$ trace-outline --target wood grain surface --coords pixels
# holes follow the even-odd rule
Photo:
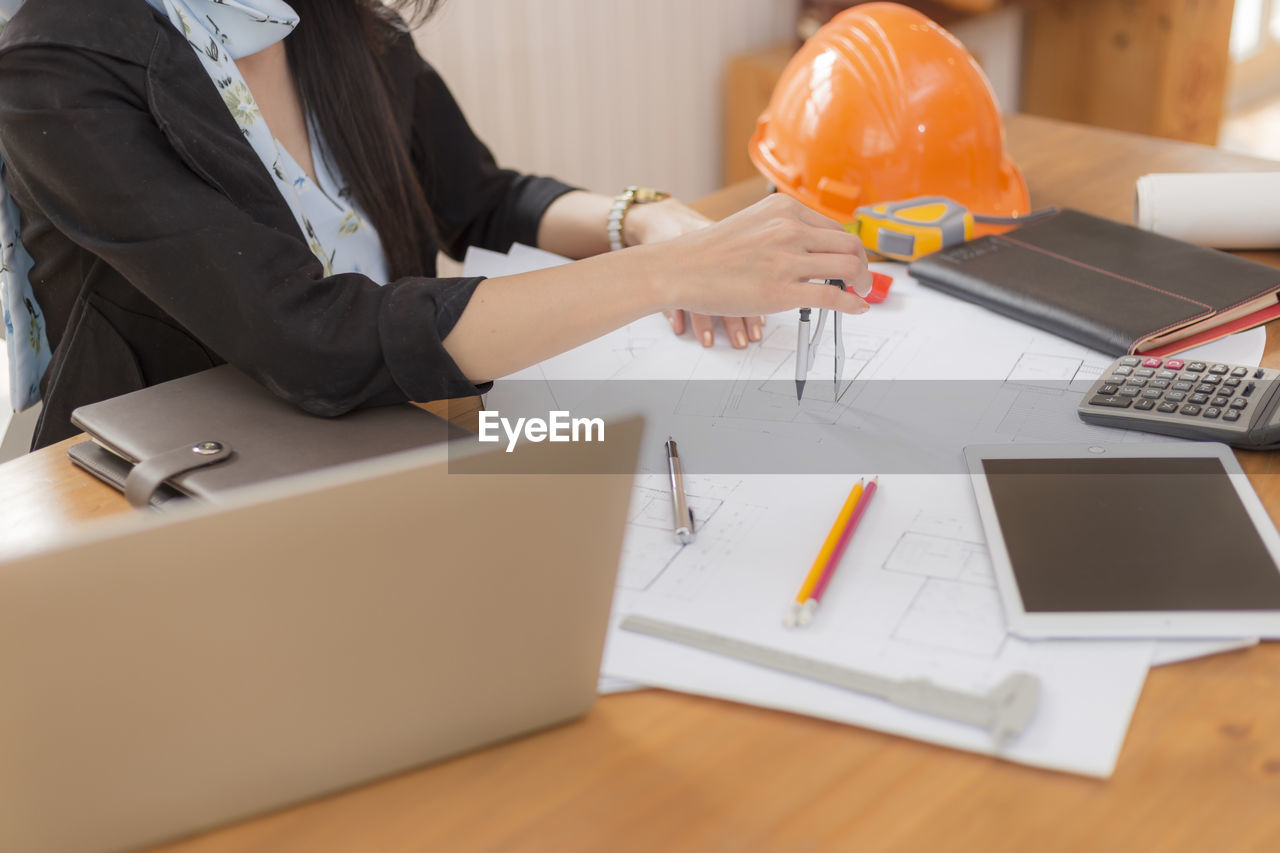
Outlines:
[[[1024,27],[1021,108],[1028,113],[1181,140],[1210,144],[1217,142],[1231,66],[1229,46],[1234,0],[1038,0],[1027,5]]]
[[[262,853],[282,851],[641,851],[840,850],[1019,851],[1280,850],[1280,646],[1265,646],[1152,670],[1113,778],[1101,781],[1037,770],[816,719],[655,690],[606,697],[581,721],[164,847],[173,853]],[[1128,221],[1134,178],[1149,171],[1278,169],[1279,164],[1224,154],[1216,150],[1022,117],[1008,119],[1009,146],[1029,178],[1035,205],[1056,203]],[[123,500],[68,465],[61,446],[0,466],[0,511],[7,540],[30,542],[123,508]],[[1277,466],[1270,455],[1250,454],[1244,461],[1274,518],[1280,518]],[[706,212],[723,216],[763,195],[762,181],[732,187],[699,202]],[[1267,362],[1279,367],[1274,336],[1269,334]]]

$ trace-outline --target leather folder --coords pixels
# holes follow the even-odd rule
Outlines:
[[[334,418],[313,416],[281,399],[233,367],[226,365],[76,409],[71,420],[92,438],[67,450],[73,463],[123,492],[134,506],[159,505],[179,497],[214,499],[224,491],[281,477],[468,436],[466,431],[411,404],[362,409]]]
[[[908,270],[920,282],[1113,356],[1132,354],[1169,355],[1266,322],[1280,315],[1280,270],[1238,257],[1069,209],[998,235],[982,237],[915,260]]]

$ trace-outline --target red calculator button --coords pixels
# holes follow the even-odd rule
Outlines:
[[[1152,357],[1144,360],[1142,363],[1143,367],[1156,368],[1161,367],[1163,363],[1162,358]]]
[[[1170,359],[1165,364],[1166,367],[1172,370],[1181,370],[1184,366],[1184,361],[1177,359]]]

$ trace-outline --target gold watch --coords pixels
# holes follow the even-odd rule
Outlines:
[[[628,187],[615,198],[607,218],[607,233],[611,250],[616,251],[626,247],[624,232],[625,217],[632,205],[658,202],[670,197],[669,193],[647,187],[633,186]]]

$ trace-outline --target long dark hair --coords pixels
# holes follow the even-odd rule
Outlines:
[[[408,145],[393,129],[397,124],[390,94],[389,78],[383,59],[387,47],[403,26],[422,22],[434,12],[443,0],[390,0],[386,4],[373,0],[289,0],[300,16],[300,23],[284,44],[303,108],[318,129],[331,162],[349,186],[355,202],[378,231],[392,278],[427,273],[423,248],[433,231],[429,206],[415,174]],[[390,12],[403,13],[403,20]]]

